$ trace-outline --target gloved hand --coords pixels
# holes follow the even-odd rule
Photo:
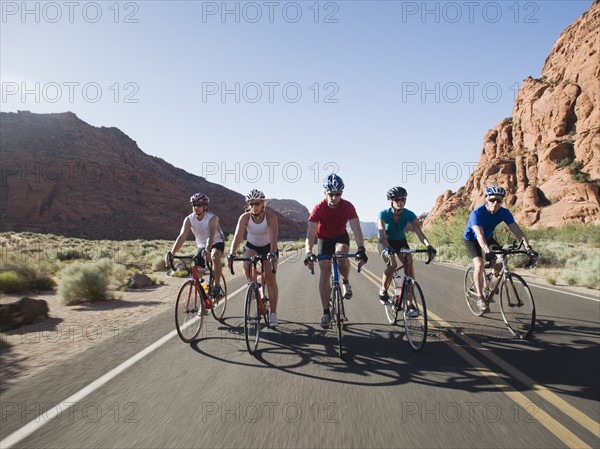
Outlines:
[[[310,268],[314,265],[315,257],[313,253],[312,252],[308,252],[310,253],[307,253],[305,258],[304,261],[305,266],[309,267]]]
[[[496,254],[492,252],[489,252],[485,254],[485,259],[487,262],[491,262],[495,261],[496,257]]]
[[[357,251],[356,254],[356,260],[359,261],[363,261],[363,264],[366,264],[368,260],[368,256],[367,256],[365,248],[362,246],[360,246]]]
[[[436,255],[437,253],[437,252],[433,246],[432,245],[428,245],[427,247],[427,251],[433,255]]]

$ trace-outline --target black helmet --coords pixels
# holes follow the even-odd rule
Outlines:
[[[394,198],[403,197],[407,197],[407,190],[402,187],[393,187],[387,191],[387,199],[390,200]]]

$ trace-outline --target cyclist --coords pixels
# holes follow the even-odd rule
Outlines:
[[[224,235],[219,224],[219,218],[214,214],[208,211],[209,199],[205,194],[199,193],[195,193],[190,198],[190,202],[192,209],[192,213],[185,217],[180,233],[173,245],[171,250],[166,254],[165,259],[167,265],[171,263],[172,258],[185,242],[191,230],[194,235],[198,249],[196,254],[193,259],[195,264],[204,267],[205,263],[203,254],[205,250],[212,260],[214,284],[210,293],[213,298],[217,298],[220,293],[220,282],[222,274],[222,266],[221,261],[224,250]]]
[[[516,237],[523,242],[530,256],[537,257],[537,253],[532,248],[522,230],[515,221],[513,216],[509,210],[501,206],[507,192],[503,187],[495,185],[485,188],[485,203],[472,211],[469,217],[464,234],[466,251],[473,260],[474,270],[474,281],[478,300],[476,305],[483,311],[487,308],[482,295],[484,261],[482,251],[485,255],[486,262],[491,263],[496,261],[496,255],[490,250],[501,247],[495,239],[493,234],[497,225],[504,221]]]
[[[436,251],[423,232],[419,221],[415,213],[405,207],[407,199],[407,190],[402,187],[391,187],[386,195],[391,207],[380,212],[378,219],[379,249],[382,259],[387,266],[382,276],[381,287],[379,291],[379,299],[382,304],[386,304],[389,299],[387,290],[397,267],[396,258],[388,256],[391,251],[398,251],[403,248],[409,249],[405,232],[409,224],[422,243],[427,246],[428,252],[435,258]],[[412,254],[397,254],[403,258],[404,271],[406,275],[415,278]],[[407,296],[407,307],[409,316],[419,316],[411,302],[411,298]]]
[[[245,257],[260,255],[266,256],[273,263],[273,267],[276,267],[278,256],[278,217],[273,213],[267,212],[265,204],[265,194],[261,191],[253,189],[246,195],[247,209],[239,218],[228,257],[230,261],[236,252],[245,232],[247,231],[247,241],[245,245]],[[269,326],[274,327],[278,325],[277,309],[278,301],[278,288],[275,274],[270,269],[266,269],[264,275],[269,296],[270,308]],[[244,262],[244,269],[247,279],[250,279],[250,262]]]
[[[307,238],[305,243],[306,255],[304,262],[309,269],[313,268],[314,264],[312,251],[316,236],[318,240],[318,254],[323,255],[331,255],[335,253],[349,253],[349,236],[346,229],[347,224],[349,223],[357,245],[357,257],[359,265],[367,263],[368,258],[365,251],[363,235],[360,226],[359,219],[354,206],[348,201],[342,198],[343,191],[345,186],[341,177],[336,174],[330,174],[324,181],[325,199],[315,205],[309,217],[308,222]],[[321,323],[321,328],[328,329],[331,324],[331,318],[329,306],[329,299],[331,292],[331,288],[329,280],[331,276],[331,260],[323,260],[319,261],[320,271],[319,289],[323,312]],[[346,300],[352,298],[352,290],[348,280],[350,268],[349,260],[342,258],[339,262],[339,269],[343,279],[342,292]]]

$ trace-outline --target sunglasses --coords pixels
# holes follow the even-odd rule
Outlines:
[[[207,207],[208,205],[208,203],[202,202],[200,203],[192,203],[192,206],[195,207]]]
[[[406,197],[397,197],[392,199],[394,200],[392,201],[397,202],[404,202],[406,201]]]
[[[257,206],[261,204],[261,202],[259,201],[255,201],[251,202],[248,202],[248,205],[251,206]]]
[[[341,197],[342,195],[342,193],[340,192],[327,192],[327,195],[330,197]]]
[[[501,198],[488,198],[488,201],[492,203],[502,203],[503,201],[503,199]]]

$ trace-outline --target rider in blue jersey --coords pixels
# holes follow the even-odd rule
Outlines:
[[[491,263],[496,260],[496,255],[491,252],[491,248],[499,248],[500,246],[494,237],[494,231],[498,224],[504,221],[514,235],[524,243],[525,247],[530,254],[537,256],[536,252],[532,249],[526,237],[509,210],[501,206],[507,191],[503,187],[492,186],[485,189],[486,200],[484,205],[480,206],[472,211],[469,217],[464,234],[465,246],[469,255],[473,259],[474,271],[474,280],[478,298],[477,305],[484,311],[486,307],[482,294],[484,261],[483,257],[485,252],[485,260]]]

